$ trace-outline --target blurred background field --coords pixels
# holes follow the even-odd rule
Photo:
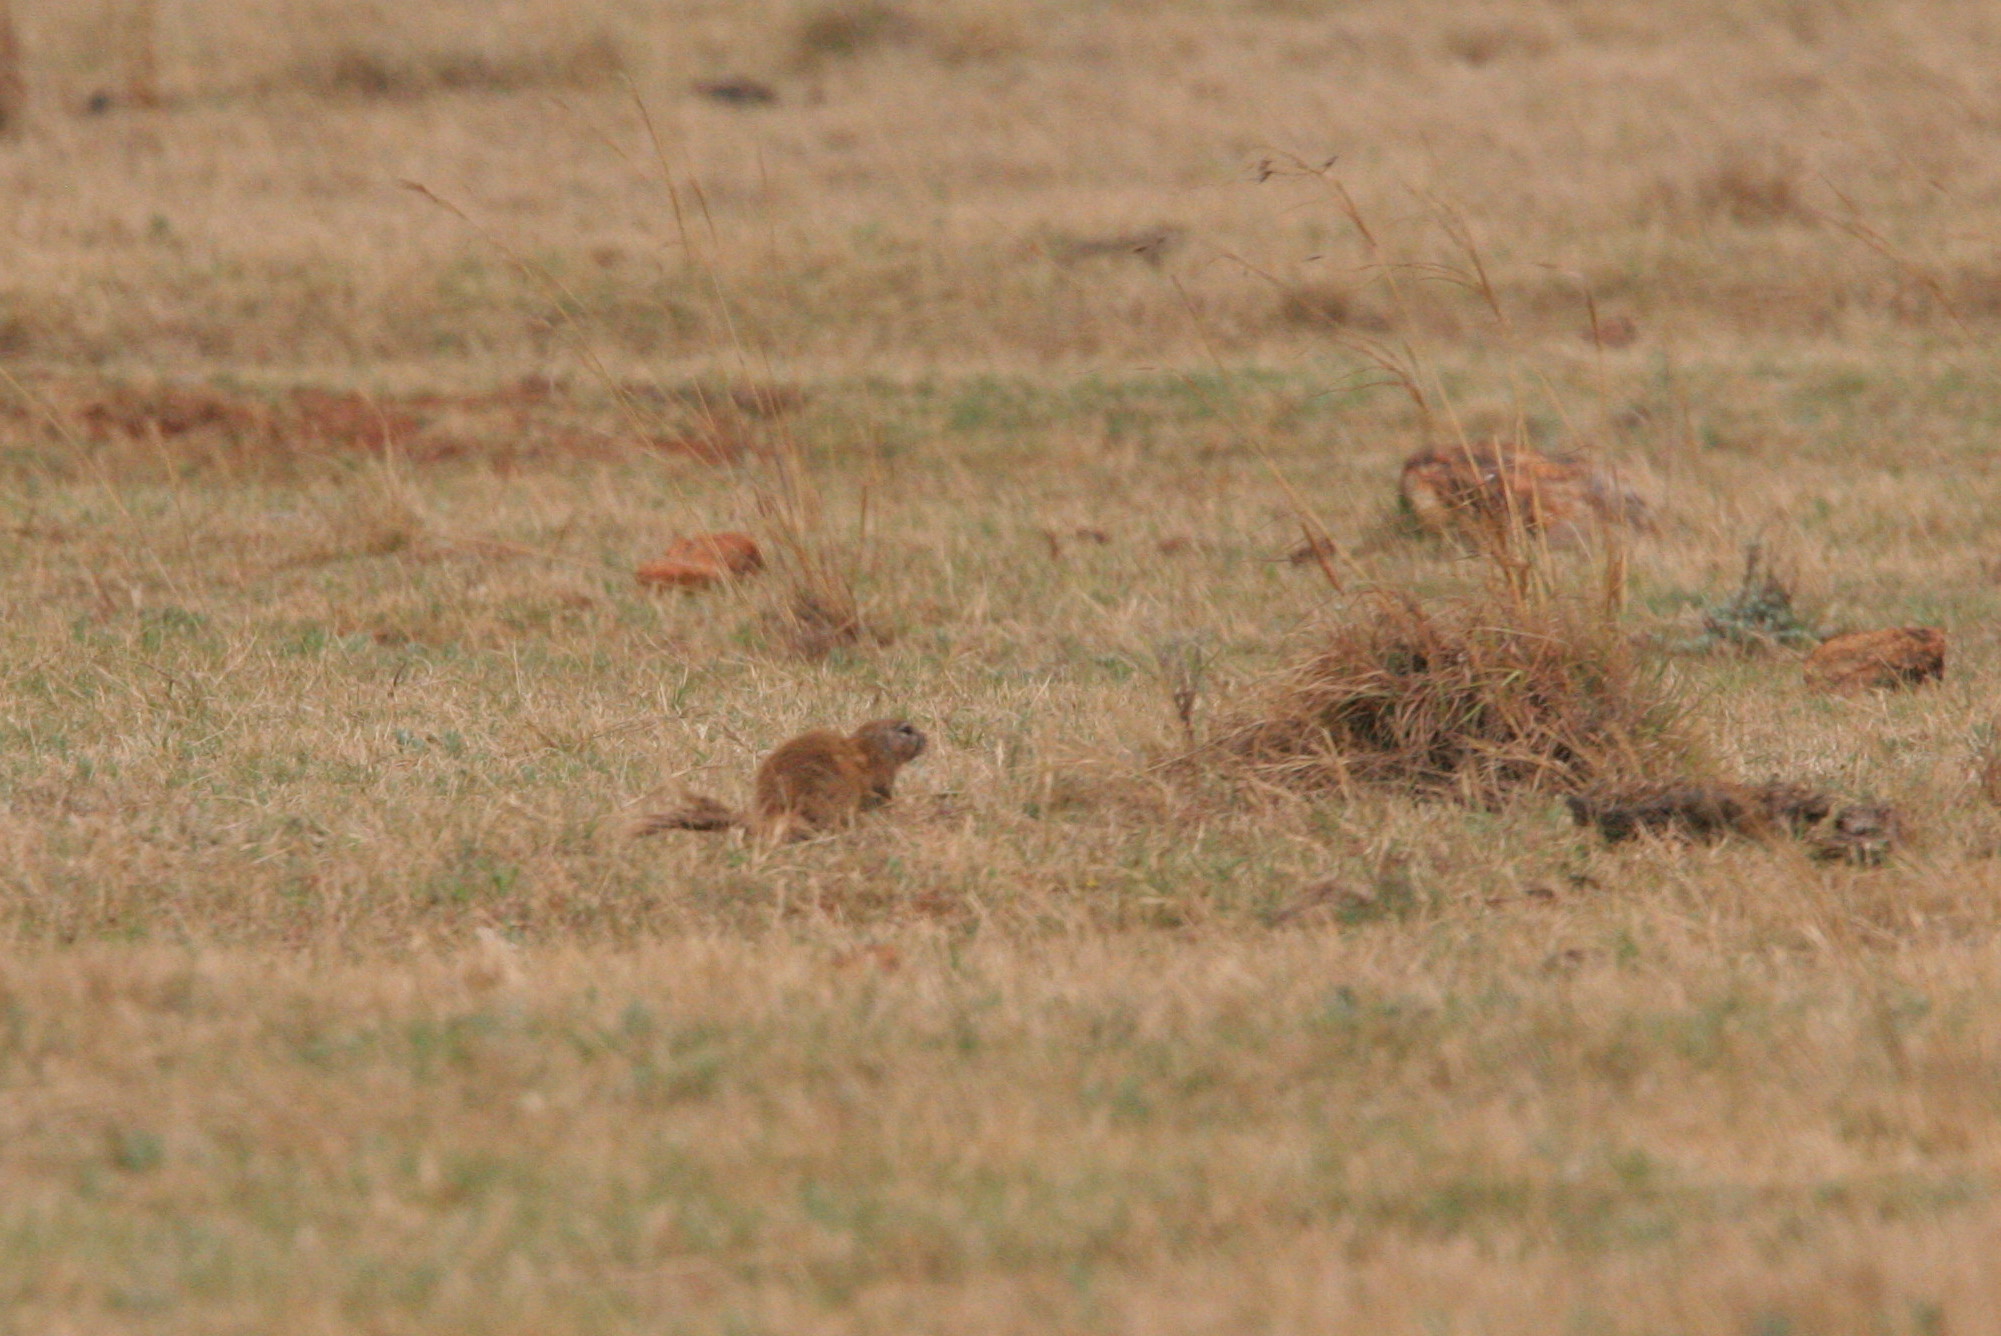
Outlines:
[[[827,1331],[1977,1332],[1992,1325],[1998,1175],[2001,497],[1991,440],[2001,415],[2001,14],[1961,4],[662,3],[16,0],[29,98],[0,170],[0,1085],[0,1331]],[[1397,467],[1419,447],[1496,432],[1592,455],[1647,498],[1657,523],[1624,546],[1618,628],[1710,767],[1894,802],[1910,836],[1884,867],[1817,864],[1788,843],[1599,845],[1546,794],[1484,810],[1377,789],[1302,797],[1175,762],[1380,591],[1477,597],[1487,567],[1397,516]],[[632,817],[682,784],[737,800],[758,757],[796,731],[909,715],[933,738],[891,808],[844,837],[769,850],[721,838],[626,839]],[[1815,630],[1930,623],[1952,636],[1946,680],[1921,692],[1810,696],[1795,648],[1739,655],[1703,625],[1735,592],[1754,543]],[[696,529],[748,529],[774,556],[765,576],[692,595],[641,589],[632,570]],[[1603,551],[1548,553],[1552,585],[1602,595]]]
[[[461,205],[515,253],[544,264],[591,317],[600,350],[660,367],[711,360],[736,341],[800,365],[910,370],[1298,358],[1341,321],[1369,326],[1390,314],[1358,274],[1353,238],[1314,181],[1259,178],[1261,164],[1336,162],[1341,178],[1387,230],[1442,198],[1471,219],[1518,323],[1568,341],[1581,326],[1583,292],[1659,341],[1892,339],[2001,313],[2001,281],[1985,221],[2001,186],[1992,149],[1994,17],[1976,6],[1312,4],[634,4],[159,2],[152,24],[153,85],[167,115],[119,115],[135,58],[131,0],[20,1],[36,131],[8,155],[9,341],[14,354],[158,368],[328,369],[380,378],[409,367],[537,367],[550,356],[556,303],[458,220],[394,193],[397,179],[416,179]],[[1173,238],[1156,266],[1095,244],[1159,231]],[[771,105],[722,103],[694,88],[738,78],[765,85]],[[663,155],[694,224],[684,246],[661,175]],[[1432,312],[1444,336],[1472,334],[1475,320]],[[649,108],[661,154],[640,126],[628,88]],[[723,323],[711,280],[733,306]],[[108,94],[106,115],[76,114]]]

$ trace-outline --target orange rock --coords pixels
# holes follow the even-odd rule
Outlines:
[[[1944,672],[1947,637],[1941,629],[1926,627],[1905,627],[1841,634],[1824,641],[1809,655],[1804,666],[1808,687],[1826,692],[1898,688],[1940,679]]]
[[[1644,528],[1650,523],[1645,502],[1579,458],[1547,456],[1528,447],[1492,442],[1483,445],[1429,450],[1410,457],[1403,466],[1399,490],[1402,504],[1422,528],[1433,533],[1474,533],[1484,529],[1515,526],[1561,538],[1576,538],[1596,525],[1619,524]]]
[[[728,577],[726,571],[716,563],[709,561],[663,560],[640,565],[635,572],[637,580],[643,585],[692,589],[705,587],[719,583]]]
[[[703,533],[676,539],[669,544],[663,555],[663,562],[706,563],[719,567],[728,574],[743,575],[762,570],[764,563],[761,550],[753,537],[739,532],[722,531]]]

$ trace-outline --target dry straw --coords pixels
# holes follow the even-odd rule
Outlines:
[[[1517,792],[1569,792],[1611,780],[1686,771],[1691,752],[1664,684],[1641,664],[1619,623],[1628,581],[1627,553],[1613,524],[1593,526],[1600,561],[1581,589],[1566,589],[1530,489],[1502,486],[1465,526],[1486,577],[1473,592],[1428,604],[1411,589],[1379,585],[1361,592],[1307,657],[1266,688],[1262,700],[1225,725],[1206,752],[1243,766],[1260,781],[1293,791],[1348,791],[1358,783],[1491,807]],[[1513,327],[1468,220],[1448,202],[1427,198],[1427,209],[1455,253],[1444,260],[1398,258],[1331,165],[1294,162],[1264,169],[1309,178],[1321,187],[1362,248],[1362,269],[1381,284],[1401,332],[1416,326],[1405,291],[1406,280],[1444,282],[1471,295],[1512,353]],[[1526,384],[1550,385],[1511,362],[1515,430],[1511,439],[1480,446],[1469,436],[1443,376],[1408,335],[1342,332],[1338,340],[1381,379],[1408,397],[1428,443],[1439,452],[1472,460],[1480,450],[1533,457],[1524,437]]]
[[[1657,676],[1646,671],[1614,620],[1577,599],[1546,594],[1526,601],[1495,588],[1427,608],[1408,593],[1377,589],[1360,598],[1355,619],[1336,626],[1307,658],[1267,689],[1264,701],[1226,727],[1215,746],[1261,780],[1293,791],[1342,791],[1360,782],[1493,807],[1515,792],[1562,793],[1610,780],[1682,771],[1691,756],[1676,707]]]
[[[13,12],[11,0],[0,0],[0,134],[11,133],[18,129],[26,111],[27,87],[22,64],[23,59],[18,27]]]

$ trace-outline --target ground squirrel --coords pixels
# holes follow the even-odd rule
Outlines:
[[[828,730],[813,730],[787,741],[765,758],[756,773],[754,810],[746,814],[710,798],[693,796],[679,808],[645,817],[635,832],[639,836],[672,829],[709,831],[741,827],[772,841],[788,841],[850,823],[858,813],[881,805],[891,799],[897,770],[922,754],[928,742],[924,734],[905,720],[879,719],[862,724],[850,737]]]

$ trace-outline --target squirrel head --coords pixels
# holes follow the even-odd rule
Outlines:
[[[909,722],[899,719],[877,719],[863,724],[854,734],[855,740],[874,753],[902,764],[914,759],[924,751],[927,745],[927,737]]]

